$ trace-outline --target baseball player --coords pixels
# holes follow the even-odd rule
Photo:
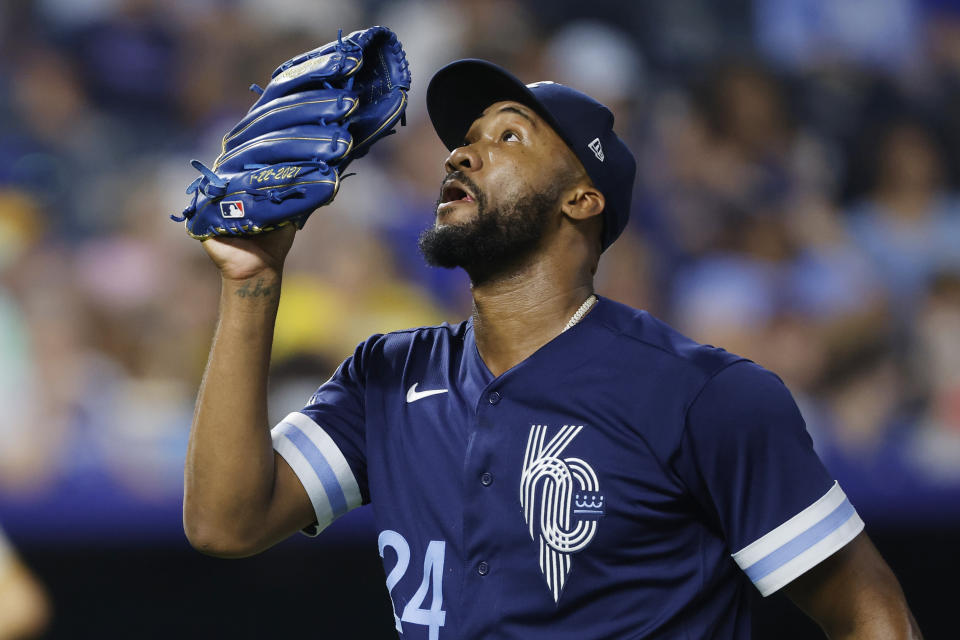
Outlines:
[[[439,70],[428,87],[428,111],[440,139],[450,149],[433,225],[420,238],[420,250],[433,266],[463,268],[472,279],[473,313],[466,321],[372,336],[358,347],[306,403],[269,430],[266,402],[267,372],[284,260],[295,234],[291,225],[255,238],[212,238],[203,245],[222,275],[220,318],[197,406],[187,457],[184,520],[189,541],[202,552],[227,557],[254,555],[299,530],[314,536],[337,517],[361,505],[372,504],[397,633],[407,639],[740,639],[750,637],[749,589],[765,596],[782,589],[833,638],[916,638],[920,635],[896,579],[865,535],[857,512],[815,454],[798,409],[778,376],[720,348],[697,344],[650,315],[594,294],[593,279],[599,259],[627,224],[636,165],[632,154],[613,130],[612,112],[580,91],[548,81],[527,85],[485,60],[461,60]]]

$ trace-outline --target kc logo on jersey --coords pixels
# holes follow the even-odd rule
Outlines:
[[[531,538],[539,543],[540,566],[554,600],[558,602],[571,567],[571,555],[588,547],[596,532],[597,520],[604,515],[604,497],[600,492],[597,476],[585,461],[571,457],[560,459],[560,455],[584,427],[565,425],[547,442],[548,425],[532,425],[529,435],[521,478],[520,501]]]

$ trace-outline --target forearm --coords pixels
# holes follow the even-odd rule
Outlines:
[[[823,626],[830,640],[921,640],[922,636],[916,622],[907,606],[901,590],[891,574],[892,584],[888,582],[883,589],[878,589],[859,599],[854,609],[845,616],[839,615],[829,623]]]
[[[267,383],[271,346],[280,290],[280,273],[269,271],[242,281],[223,279],[218,324],[197,401],[188,448],[185,469],[184,526],[189,539],[200,550],[221,555],[243,554],[243,541],[255,536],[267,513],[273,491],[275,471],[267,414]]]
[[[861,533],[845,547],[797,579],[785,588],[785,592],[805,613],[818,622],[830,640],[919,640],[921,635],[897,579],[865,534]]]
[[[915,622],[911,618],[909,622],[903,621],[892,624],[886,620],[869,620],[855,629],[845,633],[831,634],[826,635],[831,640],[922,640],[922,636]]]
[[[831,640],[922,640],[922,636],[918,626],[909,610],[902,610],[888,609],[869,612],[865,611],[861,617],[850,626],[832,631],[827,630],[827,637]]]

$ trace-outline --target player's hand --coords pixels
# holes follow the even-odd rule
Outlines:
[[[292,244],[296,231],[296,226],[289,224],[277,230],[254,236],[240,237],[213,237],[203,241],[202,245],[219,270],[224,280],[242,281],[270,272],[280,275],[287,254]]]

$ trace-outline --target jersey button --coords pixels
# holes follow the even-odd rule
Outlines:
[[[489,566],[487,562],[481,561],[477,567],[477,571],[479,575],[484,576],[489,573]]]
[[[493,481],[493,475],[488,472],[483,472],[480,478],[481,483],[485,486],[490,486]]]
[[[494,391],[488,395],[488,400],[491,405],[495,405],[501,400],[501,395],[498,391]]]

